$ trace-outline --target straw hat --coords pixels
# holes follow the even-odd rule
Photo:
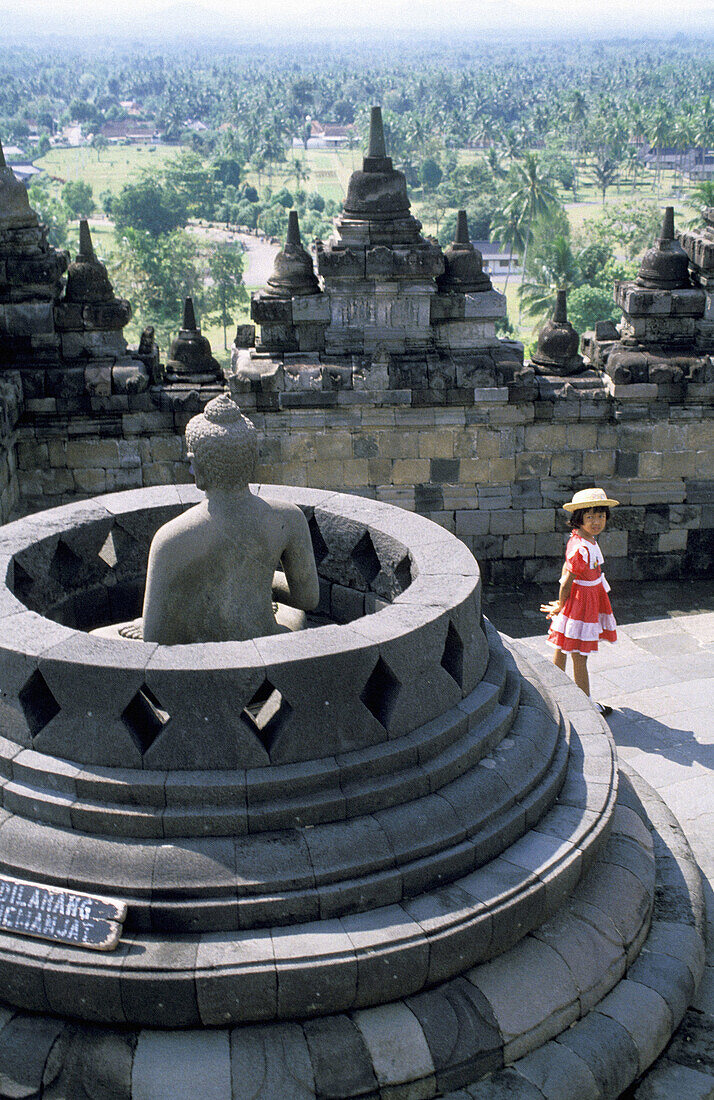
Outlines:
[[[608,498],[604,490],[599,488],[590,488],[574,493],[572,500],[563,505],[564,510],[571,512],[582,509],[605,507],[613,507],[619,505],[618,501]]]

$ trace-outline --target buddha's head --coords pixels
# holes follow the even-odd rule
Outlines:
[[[193,417],[187,425],[185,435],[197,487],[208,492],[213,489],[233,490],[246,488],[252,477],[258,453],[258,436],[254,424],[242,414],[238,406],[228,394],[223,394],[207,403],[203,413]]]

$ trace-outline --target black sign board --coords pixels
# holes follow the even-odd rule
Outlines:
[[[51,886],[46,886],[0,875],[0,931],[32,936],[103,951],[113,950],[118,943],[127,911],[126,903]]]

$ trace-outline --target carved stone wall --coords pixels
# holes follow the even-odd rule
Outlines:
[[[621,503],[602,539],[610,579],[662,578],[711,569],[714,547],[714,453],[713,384],[690,384],[668,398],[662,385],[618,386],[609,381],[587,391],[541,379],[532,398],[526,398],[516,385],[471,388],[471,404],[419,405],[421,390],[382,390],[379,403],[366,391],[242,392],[236,396],[263,436],[257,480],[354,492],[427,515],[460,537],[475,554],[489,582],[555,581],[559,575],[567,527],[560,506],[578,488],[602,483]],[[190,481],[182,432],[188,419],[217,389],[179,391],[175,388],[109,399],[117,408],[64,422],[57,414],[33,415],[18,430],[18,478],[22,512],[111,490]]]

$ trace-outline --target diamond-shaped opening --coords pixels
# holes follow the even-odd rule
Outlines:
[[[410,558],[407,553],[397,565],[394,572],[396,581],[401,591],[403,591],[412,583],[411,562]]]
[[[156,697],[144,683],[126,707],[121,716],[139,750],[143,754],[148,750],[170,720],[170,714],[164,710]]]
[[[241,716],[244,722],[261,743],[269,756],[277,736],[293,709],[279,691],[266,678],[245,707]]]
[[[117,549],[115,543],[113,531],[110,530],[103,545],[98,553],[99,558],[111,569],[115,569],[118,559]]]
[[[387,730],[401,687],[400,683],[384,660],[380,657],[365,685],[360,697],[363,703],[381,725]]]
[[[28,572],[22,566],[17,559],[13,559],[12,565],[13,571],[12,591],[23,603],[27,604],[31,597],[31,592],[34,581]]]
[[[56,550],[49,568],[49,576],[64,589],[75,587],[78,582],[78,575],[82,567],[82,560],[61,538],[57,544]]]
[[[313,515],[310,519],[308,524],[316,565],[319,566],[320,564],[329,553],[329,549],[323,537],[316,519]]]
[[[351,556],[365,581],[369,586],[381,571],[381,563],[375,549],[369,532],[365,531],[353,550]]]
[[[54,717],[58,714],[61,709],[40,671],[36,670],[27,681],[18,694],[18,698],[31,734],[34,739]]]
[[[446,672],[455,680],[460,688],[463,684],[463,665],[464,647],[460,636],[450,621],[447,633],[441,663]]]

